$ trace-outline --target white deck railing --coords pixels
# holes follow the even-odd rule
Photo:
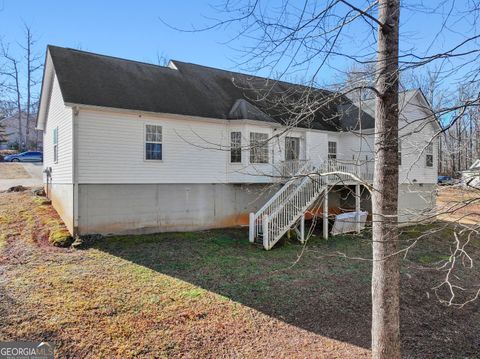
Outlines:
[[[320,168],[320,173],[331,173],[328,177],[329,184],[334,184],[337,182],[357,182],[361,181],[368,182],[373,182],[373,177],[374,163],[370,161],[366,162],[341,160],[342,159],[334,160],[329,159]]]
[[[266,250],[271,249],[275,244],[303,215],[325,189],[324,177],[316,175],[309,175],[304,177],[300,184],[297,187],[287,198],[283,205],[278,207],[274,212],[267,216],[262,216],[262,235],[263,245]]]
[[[324,186],[324,178],[316,174],[307,174],[314,170],[308,162],[305,162],[303,166],[299,169],[298,174],[290,179],[259,211],[250,214],[249,238],[252,243],[257,239],[261,238],[265,249],[271,249],[273,246],[285,233],[304,213],[312,204],[321,192]]]
[[[249,228],[249,238],[250,242],[261,239],[265,249],[271,249],[286,232],[295,225],[316,200],[326,189],[328,184],[359,182],[371,182],[373,178],[373,162],[351,162],[339,160],[328,160],[316,169],[307,161],[295,161],[290,164],[285,163],[286,167],[282,175],[295,171],[281,189],[256,213],[250,213]]]
[[[302,160],[299,159],[295,160],[288,160],[280,162],[280,166],[279,171],[281,177],[284,178],[289,178],[297,175],[303,171],[307,168],[310,162],[307,160]]]

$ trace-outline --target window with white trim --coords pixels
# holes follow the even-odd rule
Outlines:
[[[250,163],[268,163],[268,134],[251,132],[250,135]]]
[[[145,124],[145,160],[157,160],[161,161],[163,157],[162,148],[162,126],[157,125]]]
[[[231,132],[230,156],[230,162],[233,163],[241,163],[242,161],[241,140],[241,132]]]
[[[426,148],[425,150],[426,154],[426,167],[433,167],[433,143],[429,143]]]
[[[53,133],[52,137],[53,143],[53,162],[56,163],[58,162],[58,127],[57,127],[53,129]]]
[[[296,137],[287,137],[289,136],[285,137],[285,160],[287,161],[291,161],[298,160],[300,156],[300,138]]]
[[[328,159],[334,161],[337,159],[337,142],[333,141],[328,141]]]

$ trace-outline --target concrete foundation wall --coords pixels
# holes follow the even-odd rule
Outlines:
[[[248,224],[248,214],[257,210],[278,190],[279,186],[256,184],[243,185],[227,184],[80,184],[79,189],[79,234],[90,234],[95,233],[108,234],[151,233],[159,232],[199,230],[213,228],[222,228]]]
[[[399,221],[400,225],[407,225],[412,221],[417,221],[423,219],[425,215],[430,215],[430,210],[436,206],[436,184],[411,184],[413,185],[402,184],[399,188]]]
[[[45,189],[48,193],[48,196],[52,202],[53,206],[64,222],[70,233],[73,233],[73,184],[53,184],[45,185]]]

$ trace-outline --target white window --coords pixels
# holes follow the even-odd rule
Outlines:
[[[398,164],[401,165],[402,165],[402,143],[401,139],[398,139]]]
[[[426,148],[426,167],[433,167],[433,143],[429,143]]]
[[[242,161],[241,140],[241,132],[231,132],[231,136],[230,155],[230,159],[231,163],[241,163]]]
[[[300,138],[296,137],[285,137],[285,160],[288,161],[298,160],[300,156]]]
[[[328,159],[334,161],[337,159],[337,142],[333,141],[329,141],[328,144]]]
[[[250,163],[268,163],[268,134],[251,132],[250,135]]]
[[[162,126],[146,124],[145,127],[145,160],[162,160]]]
[[[58,161],[58,127],[57,127],[53,129],[53,159],[54,163],[57,163]]]

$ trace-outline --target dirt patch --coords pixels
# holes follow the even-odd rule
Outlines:
[[[21,164],[16,163],[12,163],[2,162],[4,163],[0,163],[0,179],[21,179],[30,178],[29,174],[24,168]]]
[[[309,240],[305,252],[297,242],[286,242],[268,253],[248,243],[247,232],[238,230],[222,230],[104,238],[85,250],[54,248],[42,234],[43,221],[25,220],[25,211],[36,205],[27,193],[0,194],[0,233],[7,233],[0,261],[0,340],[47,340],[53,342],[58,356],[87,358],[106,357],[237,358],[366,358],[370,356],[370,263],[338,257],[339,252],[354,256],[368,257],[371,250],[367,236],[339,236],[327,241],[314,237]],[[414,238],[429,229],[432,233],[402,263],[402,287],[401,310],[403,356],[410,358],[475,358],[480,351],[480,309],[477,301],[461,309],[447,307],[438,302],[432,289],[445,274],[435,269],[449,252],[452,234],[451,227],[436,224],[428,228],[416,227],[402,232],[402,239]],[[480,256],[480,238],[473,238],[468,252],[476,261]],[[463,273],[471,284],[480,283],[480,273],[476,270]],[[302,252],[301,261],[292,266]]]
[[[451,222],[457,222],[469,225],[478,225],[480,222],[480,190],[470,189],[459,186],[446,186],[441,188],[440,188],[437,200],[437,211],[441,220]]]

